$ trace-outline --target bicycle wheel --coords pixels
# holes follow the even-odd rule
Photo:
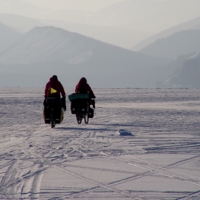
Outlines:
[[[54,128],[55,126],[55,120],[52,120],[51,123],[51,128]]]
[[[55,121],[54,114],[54,110],[52,108],[51,113],[51,128],[54,128],[55,126]]]
[[[76,113],[76,117],[78,124],[81,124],[82,120],[82,116],[81,113],[77,112],[79,113]]]
[[[87,112],[84,117],[84,120],[87,125],[89,121],[89,117]]]

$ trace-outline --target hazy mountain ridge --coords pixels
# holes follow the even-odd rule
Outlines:
[[[158,73],[162,68],[162,77],[160,77],[160,81],[157,82],[157,87],[165,87],[174,88],[178,87],[180,88],[184,87],[189,88],[200,88],[200,83],[199,79],[200,75],[200,67],[199,54],[195,52],[200,52],[200,30],[186,30],[178,32],[173,34],[168,37],[157,40],[153,43],[140,51],[138,52],[144,53],[148,55],[161,57],[163,56],[174,59],[177,59],[164,67],[160,68],[155,72]],[[168,77],[168,78],[164,75],[165,73]],[[151,74],[151,71],[147,72]]]
[[[140,0],[133,0],[109,1],[111,2],[104,5],[108,5],[98,10],[91,12],[85,10],[81,10],[81,6],[75,7],[71,6],[66,3],[67,2],[63,3],[63,8],[58,11],[55,5],[55,9],[47,7],[49,8],[40,7],[46,4],[38,4],[38,6],[32,5],[31,1],[26,2],[24,1],[15,0],[11,7],[7,5],[2,4],[3,0],[0,0],[0,11],[2,8],[2,13],[13,13],[24,16],[38,19],[59,20],[63,20],[69,23],[73,22],[74,23],[80,24],[106,27],[106,26],[120,28],[122,29],[121,34],[124,29],[129,30],[133,32],[133,36],[132,43],[130,41],[130,46],[126,44],[128,44],[130,40],[130,37],[126,38],[127,33],[126,35],[125,31],[121,37],[121,43],[116,42],[119,37],[112,41],[112,44],[116,45],[120,45],[123,47],[130,48],[142,40],[153,34],[176,25],[180,23],[184,22],[199,16],[200,11],[200,7],[197,1],[191,0],[181,0],[171,1],[169,4],[168,1]],[[107,42],[106,37],[101,37],[96,33],[87,36],[95,38],[102,41]],[[113,37],[119,33],[114,30],[113,31]],[[177,8],[182,11],[177,15]],[[84,34],[86,33],[83,31],[77,33]],[[188,6],[187,10],[183,7],[186,5]],[[55,24],[46,24],[49,25],[58,26]],[[5,2],[12,2],[10,0],[4,1]],[[170,16],[167,18],[170,9]],[[138,37],[138,32],[142,33]],[[156,27],[156,30],[153,30],[153,27]],[[82,1],[79,5],[83,5]],[[68,31],[76,31],[78,30],[70,30]],[[120,44],[125,40],[124,44]],[[89,31],[92,29],[88,29],[88,33]],[[72,4],[76,5],[74,2]],[[52,3],[53,1],[49,2]]]
[[[177,88],[178,87],[183,88],[181,87],[190,88],[200,88],[200,83],[199,79],[200,71],[200,52],[198,52],[191,56],[189,56],[184,60],[180,66],[178,66],[172,76],[164,82],[162,84],[163,87]]]
[[[78,48],[81,47],[80,41],[78,39],[78,34],[68,32],[61,29],[56,28],[52,27],[36,27],[27,33],[8,49],[0,54],[0,62],[6,64],[28,64],[43,61],[41,62],[54,61],[69,61],[69,59],[78,54]],[[70,45],[70,51],[66,46]],[[74,52],[73,50],[74,47]]]
[[[0,45],[1,43],[0,48],[0,52],[4,49],[11,45],[13,43],[19,38],[21,34],[15,31],[9,27],[1,23],[0,24]]]
[[[71,32],[75,32],[101,41],[121,47],[129,49],[135,44],[139,41],[148,36],[149,34],[131,30],[132,29],[119,28],[121,27],[106,26],[88,25],[86,24],[74,23],[58,20],[42,20],[43,23],[49,26],[52,25],[56,27],[62,28],[66,30]]]
[[[23,16],[14,14],[1,14],[0,12],[0,22],[10,27],[15,30],[16,30],[21,33],[25,33],[30,30],[37,26],[44,26],[46,25],[39,20]]]
[[[143,0],[147,3],[145,7],[141,7],[140,0],[122,0],[122,1],[103,8],[95,12],[78,11],[66,10],[57,11],[53,9],[46,9],[28,4],[23,4],[25,0],[21,1],[17,0],[9,7],[11,0],[0,0],[0,10],[10,9],[9,13],[17,13],[28,17],[19,16],[7,14],[0,14],[0,21],[7,25],[12,29],[24,32],[29,31],[14,43],[14,40],[6,40],[4,36],[0,36],[3,42],[10,41],[5,46],[0,46],[0,57],[1,69],[7,73],[13,73],[13,77],[19,76],[19,81],[24,73],[29,74],[29,81],[31,76],[44,77],[48,71],[50,75],[54,72],[64,78],[63,71],[71,76],[79,77],[80,74],[84,74],[103,87],[108,84],[111,87],[154,87],[162,82],[169,76],[174,77],[173,81],[174,83],[178,73],[179,80],[185,77],[184,72],[186,68],[178,66],[186,66],[198,64],[198,62],[188,62],[182,57],[186,57],[190,54],[200,50],[199,37],[200,30],[192,30],[200,28],[200,18],[194,19],[168,29],[140,43],[138,47],[145,44],[146,48],[139,52],[135,52],[117,47],[125,44],[130,45],[136,38],[135,28],[140,27],[142,31],[145,26],[154,26],[161,21],[165,22],[165,13],[179,5],[180,0],[172,1],[170,7],[166,1],[162,1]],[[190,17],[198,13],[199,7],[195,6],[197,1],[182,0],[182,3],[188,4],[188,10]],[[65,30],[53,27],[33,27],[40,26],[44,26],[46,20],[35,20],[29,16],[38,18],[48,19],[48,25],[64,28]],[[53,14],[59,14],[56,19],[63,19],[62,23],[54,18],[54,22],[47,18]],[[182,12],[175,16],[181,21],[184,14],[187,10],[183,10],[179,7]],[[191,83],[192,79],[186,79],[189,83],[183,82],[183,87],[188,84],[196,85]],[[135,17],[140,12],[146,14],[139,18]],[[167,20],[171,21],[176,13],[172,11],[172,15]],[[152,7],[158,8],[156,12],[151,13]],[[200,75],[198,70],[188,67],[187,69],[193,70]],[[151,41],[155,41],[150,46],[146,45]],[[169,62],[177,57],[177,59],[169,64]],[[179,87],[182,84],[172,84]],[[81,22],[81,24],[73,23],[71,22]],[[117,42],[118,38],[122,43]],[[160,14],[160,18],[158,20],[158,14]],[[23,7],[23,12],[20,11]],[[149,28],[149,31],[154,31]],[[105,44],[110,43],[115,45]],[[103,37],[100,35],[107,35]],[[101,75],[104,83],[102,81]]]
[[[101,41],[121,47],[129,49],[140,40],[148,36],[148,34],[130,30],[131,29],[125,29],[118,27],[99,26],[68,22],[61,20],[39,20],[14,14],[0,14],[0,22],[1,22],[14,29],[17,30],[22,33],[25,33],[37,26],[53,26],[64,29],[71,32],[75,32]]]
[[[145,87],[149,88],[158,87],[198,87],[198,84],[192,82],[199,82],[197,78],[199,73],[198,68],[193,67],[192,69],[196,75],[191,79],[186,78],[185,71],[191,68],[185,66],[189,66],[191,62],[193,66],[200,64],[200,63],[189,61],[192,59],[191,55],[180,56],[173,62],[169,63],[171,60],[148,56],[144,54],[127,50],[92,39],[79,34],[70,32],[56,27],[36,27],[24,35],[21,36],[20,39],[0,54],[1,69],[6,73],[1,79],[6,83],[8,79],[7,75],[13,80],[15,80],[15,84],[19,84],[34,85],[36,79],[38,84],[41,84],[44,77],[48,78],[52,74],[56,74],[62,79],[71,83],[73,83],[74,77],[87,76],[94,84],[94,86],[109,87]],[[179,66],[184,66],[180,68],[176,69]],[[170,80],[166,78],[170,76]],[[179,80],[185,80],[185,82]]]
[[[145,87],[155,85],[156,80],[153,77],[151,84],[145,82],[138,74],[143,74],[147,68],[161,66],[169,62],[169,60],[160,58],[156,58],[114,46],[74,33],[69,32],[59,28],[51,27],[36,27],[24,35],[15,43],[3,52],[0,55],[0,62],[4,68],[8,68],[16,69],[18,73],[28,73],[39,74],[48,71],[53,73],[55,71],[62,76],[64,71],[75,75],[76,76],[83,74],[93,79],[101,74],[104,78],[100,81],[102,85],[115,85],[119,87],[122,85],[139,87],[141,85]],[[117,80],[121,75],[123,78],[123,84]],[[113,80],[113,84],[109,83],[111,76]]]
[[[0,54],[0,61],[7,64],[11,63],[22,64],[43,61],[61,60],[62,61],[68,62],[73,56],[86,51],[90,52],[91,50],[103,53],[101,49],[108,48],[120,51],[125,54],[129,54],[131,58],[138,58],[142,60],[143,57],[150,59],[147,61],[153,60],[153,57],[144,55],[111,45],[93,39],[79,34],[70,32],[59,28],[53,27],[36,27],[24,35],[14,44],[7,50]],[[21,57],[25,57],[23,61]],[[28,57],[23,56],[27,54]],[[66,56],[69,54],[69,57]],[[55,52],[58,51],[59,53]],[[12,57],[12,59],[9,58]]]
[[[135,51],[139,51],[151,44],[155,42],[155,41],[159,39],[168,37],[178,32],[184,31],[187,30],[199,30],[200,28],[200,17],[193,19],[188,21],[175,26],[171,28],[165,30],[146,39],[140,42],[132,48],[131,49]]]
[[[166,57],[174,59],[179,56],[181,55],[193,53],[200,51],[200,30],[187,30],[179,32],[178,32],[168,37],[159,39],[153,43],[149,45],[143,49],[138,52],[140,52],[148,55],[160,57]]]

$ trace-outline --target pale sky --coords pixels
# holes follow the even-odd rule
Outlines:
[[[122,20],[121,24],[127,24],[127,26],[122,26],[124,29],[129,27],[133,30],[134,29],[139,31],[155,33],[187,21],[195,18],[200,16],[200,0],[20,0],[36,5],[40,7],[57,10],[69,10],[73,9],[78,10],[93,12],[97,12],[103,7],[105,11],[105,16],[103,13],[94,20],[99,20],[99,22],[95,21],[93,25],[103,25],[110,26],[110,24],[105,24],[106,20],[100,22],[101,18],[103,18],[107,16],[110,18],[113,18],[118,21]],[[134,24],[135,28],[131,27],[128,23],[129,19],[133,21],[134,16],[134,21],[138,21]],[[118,7],[114,4],[120,2],[124,2],[123,7]],[[109,10],[110,14],[109,17],[107,11],[109,5],[114,6]],[[80,19],[75,22],[82,23],[80,16],[76,16],[76,18],[80,17]],[[109,21],[115,27],[117,23]],[[65,12],[65,17],[67,13],[69,18],[69,13]],[[73,16],[78,13],[72,13]],[[51,17],[56,17],[56,13],[55,15]],[[151,26],[148,25],[151,24]]]
[[[108,5],[122,1],[124,0],[25,0],[23,1],[28,2],[35,5],[40,6],[47,8],[56,9],[78,9],[82,10],[91,11],[93,12],[97,10],[102,7],[108,6]]]

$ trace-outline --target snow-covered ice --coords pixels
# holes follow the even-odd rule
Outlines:
[[[0,195],[0,199],[49,199],[114,200],[139,199],[145,200],[168,199],[200,199],[200,90],[182,89],[93,89],[97,97],[94,119],[90,119],[89,124],[77,124],[75,116],[70,113],[70,104],[68,100],[64,121],[53,129],[48,125],[44,124],[42,116],[43,88],[0,88]],[[66,89],[67,96],[74,90]]]

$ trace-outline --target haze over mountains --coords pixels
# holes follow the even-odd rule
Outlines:
[[[166,57],[173,59],[177,58],[179,56],[197,52],[200,51],[200,30],[187,30],[175,33],[168,37],[159,39],[154,42],[141,50],[139,52],[149,55],[153,56]]]
[[[8,47],[12,44],[19,38],[21,34],[20,34],[17,32],[13,30],[7,26],[1,23],[0,24],[0,45],[1,43],[0,47],[0,51]]]
[[[53,26],[62,28],[68,31],[79,33],[86,36],[91,37],[110,44],[114,44],[114,45],[129,49],[135,44],[139,41],[148,36],[148,34],[130,30],[131,29],[126,29],[118,27],[101,26],[97,26],[84,24],[75,23],[71,22],[67,22],[63,20],[47,20],[41,19],[39,20],[14,14],[0,14],[0,22],[7,25],[17,31],[21,33],[25,33],[33,28],[37,26]]]
[[[54,1],[49,0],[48,6],[46,6],[45,1],[19,0],[0,0],[0,38],[1,44],[0,51],[1,85],[25,85],[29,86],[36,85],[43,85],[52,74],[57,74],[69,87],[73,86],[81,76],[85,76],[92,81],[95,87],[200,87],[198,81],[186,78],[185,73],[186,65],[188,70],[197,74],[200,72],[190,65],[200,67],[198,56],[195,56],[195,62],[187,62],[191,55],[198,55],[200,39],[200,2],[192,0],[179,0],[175,1],[169,0],[162,1],[146,0],[120,0],[96,1],[84,0],[85,4],[78,0],[58,0],[56,5]],[[177,83],[175,79],[180,80],[185,79],[185,82],[181,81]],[[170,15],[166,14],[170,11]],[[132,50],[140,50],[137,52]]]
[[[200,30],[200,17],[198,17],[180,24],[176,26],[173,26],[173,27],[160,32],[144,40],[143,40],[133,47],[132,46],[132,50],[138,51],[151,44],[157,40],[159,39],[168,37],[173,34],[179,32],[187,30]]]
[[[0,53],[0,62],[7,72],[11,69],[16,68],[18,72],[22,72],[26,74],[22,81],[24,82],[27,77],[31,80],[30,76],[33,74],[44,75],[47,79],[52,74],[56,74],[64,79],[70,80],[74,83],[83,75],[89,78],[103,87],[109,86],[112,87],[127,87],[132,84],[139,87],[141,85],[146,88],[150,83],[138,77],[138,73],[143,73],[147,68],[160,66],[165,63],[169,63],[169,59],[155,58],[138,53],[98,41],[75,33],[69,32],[59,28],[51,27],[36,27],[24,35],[16,42],[11,46]],[[151,86],[155,85],[155,79],[152,79]],[[77,78],[74,80],[73,76],[69,75],[71,73]]]
[[[177,1],[169,0],[160,1],[150,0],[110,0],[106,1],[104,0],[100,1],[84,0],[84,4],[81,0],[59,0],[55,1],[43,0],[42,2],[37,0],[33,1],[27,0],[1,0],[2,4],[1,5],[1,12],[19,14],[26,16],[40,19],[45,18],[51,19],[52,14],[58,12],[56,16],[53,15],[52,19],[60,20],[64,20],[69,22],[84,23],[86,24],[101,25],[105,26],[106,25],[118,27],[122,27],[134,30],[154,33],[163,30],[167,29],[171,27],[192,19],[199,17],[200,10],[199,6],[199,2],[195,0],[175,0]],[[99,4],[99,9],[93,9],[98,6]],[[67,18],[63,18],[65,14]],[[92,9],[86,9],[90,7]]]
[[[16,31],[20,33],[25,33],[37,26],[44,26],[47,24],[40,22],[42,21],[33,18],[25,17],[20,15],[12,14],[5,14],[0,13],[0,22],[8,26]]]
[[[163,84],[163,87],[167,87],[182,88],[182,87],[189,88],[200,88],[199,78],[200,70],[200,53],[198,52],[190,56],[188,56],[181,64],[181,65],[176,68],[175,73],[173,73],[171,77],[161,84]]]
[[[169,0],[162,1],[148,0],[111,0],[107,1],[103,0],[102,1],[98,0],[94,1],[88,0],[84,0],[84,4],[81,0],[62,0],[52,1],[45,0],[41,1],[37,0],[0,0],[0,13],[4,13],[15,14],[41,20],[53,20],[54,25],[49,23],[45,25],[52,25],[58,27],[61,23],[58,21],[62,21],[76,24],[76,28],[79,25],[89,25],[86,27],[72,30],[72,28],[68,31],[80,31],[77,33],[84,34],[86,32],[90,33],[90,27],[93,26],[104,29],[107,27],[114,27],[122,30],[120,31],[121,38],[117,37],[118,33],[115,28],[113,30],[113,37],[116,37],[115,41],[124,39],[125,43],[116,43],[116,45],[120,44],[122,47],[131,48],[144,39],[157,33],[195,18],[199,17],[200,9],[200,2],[195,0],[175,0],[177,1]],[[102,41],[107,42],[109,41],[103,38],[105,34],[97,38],[91,33],[85,36],[93,37]],[[126,39],[127,32],[131,32],[133,38],[131,42],[129,37]],[[97,9],[97,5],[99,5],[99,9]],[[85,31],[86,28],[89,31]]]

